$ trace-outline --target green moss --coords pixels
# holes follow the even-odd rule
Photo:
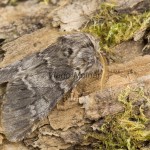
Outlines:
[[[18,0],[9,0],[8,4],[12,5],[16,5]]]
[[[43,1],[47,4],[49,4],[50,0],[41,0]]]
[[[95,149],[104,150],[135,150],[143,148],[146,144],[146,143],[150,141],[150,132],[147,128],[150,121],[145,114],[146,110],[150,105],[150,100],[145,94],[142,88],[134,89],[128,87],[128,88],[121,92],[118,97],[118,101],[123,104],[124,108],[124,112],[111,116],[107,116],[103,124],[99,129],[99,131],[90,133],[86,136],[86,142],[93,143],[92,145]],[[150,24],[150,12],[146,12],[141,14],[117,14],[114,9],[114,5],[106,4],[102,4],[100,9],[95,16],[93,16],[83,29],[83,31],[88,32],[99,38],[100,42],[99,42],[101,47],[103,51],[111,52],[111,49],[116,45],[124,41],[131,39],[134,35],[138,31],[148,27]]]
[[[150,21],[150,12],[146,12],[142,14],[117,14],[114,9],[114,5],[105,3],[101,5],[99,10],[96,15],[91,18],[91,19],[86,25],[83,29],[83,31],[88,32],[95,35],[96,36],[98,36],[100,40],[100,45],[102,49],[106,51],[110,51],[112,47],[121,42],[132,38],[135,33],[141,29],[142,29],[149,25],[148,24]]]
[[[148,117],[147,119],[144,113],[145,109],[150,105],[150,99],[147,97],[145,95],[142,88],[134,89],[128,87],[123,91],[121,93],[118,97],[118,101],[122,103],[124,107],[124,112],[122,113],[117,114],[113,116],[107,116],[103,124],[100,128],[98,132],[89,133],[86,137],[86,140],[90,141],[93,140],[94,145],[95,149],[104,150],[135,150],[139,149],[144,146],[144,144],[150,140],[150,131],[145,127],[150,123]]]

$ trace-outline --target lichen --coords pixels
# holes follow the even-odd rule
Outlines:
[[[100,39],[100,42],[99,42],[102,49],[103,50],[109,52],[111,51],[111,48],[120,43],[123,41],[126,41],[132,38],[135,33],[140,30],[147,27],[150,23],[150,12],[141,13],[133,14],[120,14],[115,11],[115,5],[105,3],[101,5],[99,10],[90,20],[83,28],[83,31],[90,33],[96,36]]]
[[[145,94],[143,89],[141,88],[137,88],[135,89],[128,87],[125,90],[120,93],[118,97],[118,101],[122,103],[124,107],[124,112],[111,116],[107,116],[103,124],[99,129],[97,132],[93,132],[86,135],[86,140],[93,140],[94,145],[93,143],[95,149],[104,150],[135,150],[139,149],[145,145],[149,140],[150,142],[150,130],[147,129],[147,126],[150,122],[150,121],[146,116],[144,112],[150,106],[150,100]]]

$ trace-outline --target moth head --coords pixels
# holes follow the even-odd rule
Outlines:
[[[67,57],[70,62],[68,63],[72,63],[73,68],[78,72],[81,74],[82,74],[89,70],[100,69],[102,68],[100,61],[99,62],[98,51],[100,50],[99,43],[92,35],[84,33],[76,33],[72,34],[71,34],[63,36],[60,38],[59,39],[60,45],[62,45],[64,47],[63,52],[66,57]]]

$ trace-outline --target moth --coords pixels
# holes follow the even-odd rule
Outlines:
[[[10,141],[14,142],[23,140],[31,131],[33,124],[47,116],[54,107],[58,101],[62,99],[63,95],[72,89],[78,82],[82,78],[84,74],[98,70],[100,71],[102,70],[102,66],[98,56],[99,44],[97,40],[92,36],[88,34],[84,33],[73,33],[75,34],[70,34],[59,37],[56,42],[51,45],[41,52],[35,53],[27,57],[8,66],[0,69],[0,84],[7,83],[6,92],[4,98],[2,106],[2,117],[1,121],[5,132],[6,138]]]

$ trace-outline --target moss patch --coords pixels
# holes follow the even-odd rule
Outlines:
[[[146,116],[144,112],[145,112],[145,110],[149,109],[150,104],[150,100],[145,94],[142,88],[134,89],[133,89],[129,87],[122,91],[118,97],[118,101],[120,101],[124,106],[124,112],[113,116],[107,116],[103,124],[99,129],[99,131],[91,133],[90,133],[86,136],[86,140],[91,142],[92,139],[93,145],[94,149],[105,150],[136,150],[140,149],[146,145],[150,139],[150,130],[146,128],[148,127],[147,126],[150,122],[150,121]]]
[[[100,45],[103,51],[104,50],[110,52],[111,48],[117,44],[118,44],[123,41],[125,41],[132,38],[135,33],[140,30],[147,27],[149,25],[150,21],[150,12],[146,12],[141,14],[119,14],[115,11],[115,7],[114,5],[105,3],[101,5],[99,10],[96,14],[96,15],[92,17],[90,21],[87,23],[83,29],[83,31],[90,33],[100,38]]]

